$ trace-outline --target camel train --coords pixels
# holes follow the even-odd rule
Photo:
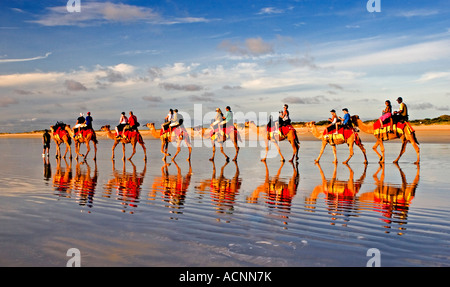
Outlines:
[[[319,162],[327,145],[332,146],[334,158],[333,163],[338,163],[336,145],[347,144],[349,151],[349,157],[342,163],[347,165],[354,154],[353,148],[355,144],[359,147],[364,158],[364,164],[368,163],[366,151],[357,130],[374,135],[376,140],[373,149],[379,158],[379,163],[385,163],[385,150],[384,141],[400,139],[402,143],[400,153],[393,163],[397,163],[405,151],[407,143],[411,143],[417,154],[416,164],[420,164],[420,150],[415,131],[408,121],[400,121],[393,124],[377,121],[370,123],[365,123],[355,114],[351,119],[351,125],[346,128],[340,127],[337,131],[331,132],[326,129],[322,132],[318,130],[315,122],[309,122],[304,125],[312,135],[323,143],[318,156],[314,161]],[[86,160],[91,150],[90,143],[94,144],[94,160],[96,160],[98,139],[94,129],[81,129],[76,133],[67,125],[58,121],[57,124],[50,127],[51,135],[56,145],[56,158],[65,158],[67,154],[72,158],[71,145],[74,141],[76,157],[80,157]],[[278,152],[281,162],[285,161],[279,143],[283,141],[289,142],[292,148],[292,155],[289,159],[290,162],[299,161],[300,142],[296,128],[291,123],[282,126],[276,125],[266,125],[258,126],[253,122],[245,122],[246,133],[251,132],[257,135],[258,139],[265,142],[265,153],[261,151],[261,161],[266,162],[269,149],[269,143],[273,144]],[[183,141],[188,151],[187,161],[191,161],[192,147],[191,140],[195,129],[187,129],[182,125],[168,129],[156,129],[154,123],[145,124],[152,136],[161,140],[161,150],[163,162],[171,155],[168,151],[169,142],[176,143],[176,152],[172,158],[173,162],[180,152]],[[215,161],[216,144],[227,162],[231,159],[224,151],[223,144],[229,140],[235,148],[235,154],[232,160],[237,161],[240,148],[238,143],[242,141],[241,130],[239,131],[236,124],[223,128],[200,128],[200,135],[202,139],[210,139],[212,148],[212,157],[208,160]],[[122,142],[123,159],[125,159],[126,144],[131,144],[133,151],[127,160],[131,160],[136,153],[136,144],[140,144],[144,153],[144,161],[147,161],[147,151],[143,137],[139,131],[126,128],[118,134],[111,131],[110,125],[101,126],[101,129],[109,139],[113,140],[111,159],[115,159],[115,147]],[[86,154],[80,154],[80,148],[83,142],[86,146]],[[66,146],[64,154],[60,153],[62,143]]]

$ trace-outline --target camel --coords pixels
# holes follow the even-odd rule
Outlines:
[[[170,133],[162,134],[156,131],[154,123],[147,123],[146,125],[150,130],[151,134],[156,138],[161,138],[161,152],[165,156],[161,159],[165,162],[166,157],[171,155],[167,152],[169,143],[176,141],[177,145],[177,150],[175,154],[172,158],[173,162],[181,150],[181,144],[182,140],[184,140],[189,151],[189,155],[188,156],[187,161],[190,161],[192,149],[192,147],[189,134],[184,127],[179,127],[181,132],[178,137],[174,130]]]
[[[346,143],[349,147],[349,155],[348,159],[343,162],[343,164],[347,164],[354,154],[353,145],[356,143],[361,150],[364,156],[364,164],[367,164],[368,162],[365,149],[357,133],[351,130],[351,134],[347,137],[343,137],[345,138],[341,141],[333,141],[332,135],[324,135],[323,133],[319,132],[316,126],[314,121],[306,124],[310,131],[314,136],[322,141],[322,146],[319,155],[315,160],[316,163],[318,163],[327,145],[329,144],[333,147],[334,161],[332,162],[336,163],[338,162],[337,158],[336,145]]]
[[[85,161],[90,151],[90,141],[92,140],[94,146],[94,150],[95,154],[93,159],[96,160],[97,150],[97,144],[98,142],[96,136],[95,131],[91,130],[85,134],[82,131],[79,136],[75,136],[74,132],[73,131],[70,127],[70,125],[66,125],[65,129],[75,141],[75,151],[77,155],[78,160],[78,156],[83,157]],[[80,153],[80,148],[82,143],[85,143],[86,145],[87,150],[85,155],[81,154]]]
[[[410,142],[416,151],[417,155],[417,160],[414,164],[420,164],[420,150],[418,141],[414,132],[408,123],[404,125],[401,130],[396,124],[393,125],[397,127],[395,132],[391,133],[385,133],[386,138],[385,139],[379,134],[375,134],[374,124],[366,124],[362,121],[360,119],[358,115],[355,115],[351,117],[353,124],[361,130],[366,133],[372,134],[375,136],[377,141],[373,147],[373,149],[379,157],[379,162],[384,164],[385,160],[385,149],[384,145],[383,140],[390,140],[399,138],[402,142],[401,150],[399,156],[392,163],[397,163],[405,151],[407,143]],[[379,145],[381,153],[377,151]]]
[[[72,141],[70,135],[65,129],[65,124],[61,123],[58,123],[58,124],[54,126],[50,126],[51,136],[55,142],[56,144],[56,158],[61,158],[61,155],[60,146],[63,142],[66,146],[65,154],[63,156],[65,159],[68,151],[70,155],[70,159],[72,159],[71,145]]]
[[[106,125],[101,127],[101,130],[106,132],[107,133],[107,137],[115,141],[114,142],[112,149],[112,159],[116,158],[115,157],[115,150],[116,146],[120,143],[122,143],[123,149],[123,159],[125,159],[125,156],[126,144],[131,143],[132,147],[133,147],[133,151],[131,155],[128,159],[130,161],[136,152],[136,144],[138,143],[141,145],[144,152],[144,158],[145,162],[147,160],[146,149],[145,144],[141,135],[139,132],[134,132],[130,133],[131,137],[130,138],[126,138],[120,137],[122,138],[117,138],[115,133],[112,133],[110,129],[110,125]]]
[[[219,145],[221,153],[225,156],[227,163],[229,160],[229,158],[223,149],[223,144],[227,139],[228,135],[229,138],[232,142],[234,146],[236,151],[235,156],[232,161],[236,161],[239,153],[240,148],[238,145],[238,141],[241,141],[240,133],[239,132],[235,126],[231,127],[228,127],[224,130],[226,130],[226,135],[222,136],[218,132],[217,135],[211,127],[205,130],[202,130],[202,137],[205,138],[209,138],[211,141],[213,152],[212,156],[209,160],[214,162],[216,148],[215,146],[216,142]]]
[[[272,137],[267,131],[266,127],[257,127],[254,122],[249,122],[245,124],[253,131],[257,134],[259,139],[264,139],[265,141],[266,150],[264,158],[260,161],[266,161],[267,156],[269,149],[269,140],[273,143],[277,149],[283,163],[285,159],[281,152],[278,142],[283,141],[287,139],[291,145],[293,150],[293,154],[289,162],[293,162],[294,158],[299,159],[298,153],[299,151],[300,143],[295,129],[289,129],[288,133],[284,137],[280,137],[280,136],[277,132],[273,132],[274,135]]]

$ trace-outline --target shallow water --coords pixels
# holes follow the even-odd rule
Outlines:
[[[100,139],[97,162],[90,155],[87,162],[55,160],[53,143],[48,166],[41,156],[41,139],[0,139],[0,223],[0,266],[65,266],[69,258],[65,253],[72,247],[81,251],[81,266],[365,266],[372,257],[367,255],[369,248],[379,249],[381,266],[450,266],[449,188],[450,144],[421,144],[421,166],[414,165],[415,153],[410,145],[398,165],[392,164],[400,149],[400,142],[386,143],[387,163],[381,167],[371,147],[372,143],[367,143],[369,163],[366,167],[359,149],[355,149],[355,155],[349,165],[333,164],[331,148],[327,148],[319,166],[313,162],[321,147],[318,141],[301,141],[299,166],[287,162],[281,165],[279,157],[267,159],[267,165],[259,161],[260,147],[242,147],[237,163],[226,163],[222,155],[217,152],[215,163],[210,162],[211,150],[205,147],[194,148],[190,167],[186,159],[187,153],[183,150],[174,163],[165,166],[159,151],[159,141],[147,140],[148,160],[145,164],[140,146],[132,162],[120,160],[122,149],[117,147],[115,162],[110,159],[112,142]],[[349,150],[344,146],[338,146],[338,156],[341,162],[346,159]],[[285,157],[291,153],[289,143],[281,143]],[[235,149],[226,147],[226,151],[231,157]]]

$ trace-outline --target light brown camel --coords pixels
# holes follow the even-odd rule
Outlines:
[[[71,146],[72,140],[69,133],[65,130],[65,124],[60,123],[54,126],[50,126],[51,136],[52,137],[56,144],[56,158],[61,158],[61,153],[60,146],[63,142],[66,146],[66,148],[65,153],[63,157],[66,158],[67,151],[68,153],[69,151],[70,159],[72,159]]]
[[[261,161],[266,161],[267,156],[269,149],[269,140],[273,143],[277,149],[277,150],[281,157],[281,161],[285,162],[285,159],[281,152],[278,142],[288,140],[292,147],[293,153],[292,158],[288,161],[293,163],[294,158],[299,159],[298,153],[299,151],[300,143],[295,129],[290,129],[288,133],[284,137],[280,137],[279,132],[272,132],[273,136],[269,135],[272,133],[268,133],[266,126],[257,127],[254,122],[247,122],[246,125],[254,132],[258,135],[258,140],[264,139],[266,148],[266,151],[264,157]]]
[[[126,149],[126,144],[131,143],[132,147],[133,147],[133,151],[131,155],[128,159],[129,161],[133,157],[136,152],[136,144],[138,143],[141,145],[144,152],[144,158],[145,162],[147,160],[146,149],[145,144],[141,135],[139,132],[132,132],[130,138],[126,138],[120,137],[122,138],[117,138],[115,133],[112,133],[110,129],[110,125],[106,125],[101,127],[101,130],[106,132],[107,137],[115,141],[114,142],[112,149],[112,159],[116,158],[115,157],[115,150],[116,146],[120,143],[122,143],[123,149],[123,158],[121,159],[125,159]]]
[[[172,156],[168,152],[168,146],[170,142],[175,142],[176,140],[177,146],[177,150],[175,154],[172,158],[174,161],[181,149],[181,142],[184,140],[189,151],[189,155],[188,156],[187,161],[190,161],[192,149],[192,147],[189,134],[184,127],[177,127],[181,129],[181,133],[178,137],[174,131],[161,135],[160,132],[155,129],[154,123],[147,123],[146,125],[150,130],[151,134],[156,138],[161,138],[161,152],[164,156],[162,159],[164,162],[167,156]]]
[[[394,163],[398,163],[399,159],[403,154],[405,152],[407,143],[410,142],[416,151],[417,155],[417,160],[415,164],[420,164],[420,150],[416,136],[414,131],[412,131],[409,125],[405,124],[403,128],[398,131],[391,133],[384,133],[388,137],[384,140],[390,140],[399,138],[402,142],[401,150],[399,155],[394,161]],[[373,148],[379,157],[379,162],[384,164],[385,160],[385,149],[383,141],[381,134],[375,134],[374,124],[366,124],[360,119],[358,115],[355,115],[351,117],[353,124],[361,130],[366,133],[373,134],[377,140]],[[381,153],[377,151],[379,145]]]
[[[78,159],[78,156],[83,157],[85,161],[90,151],[90,141],[92,141],[94,146],[94,158],[92,159],[96,160],[97,150],[97,143],[98,143],[95,132],[94,130],[88,131],[84,136],[83,131],[80,135],[76,136],[75,136],[73,131],[70,127],[70,125],[66,125],[65,129],[75,141],[75,151]],[[86,145],[87,150],[85,155],[81,154],[80,153],[80,148],[82,143],[85,143]]]
[[[319,132],[316,126],[314,121],[306,124],[309,130],[314,136],[322,141],[322,146],[319,155],[315,160],[316,163],[318,163],[325,149],[328,144],[332,146],[334,157],[334,163],[338,162],[337,158],[336,145],[346,143],[349,147],[349,156],[347,160],[342,163],[347,164],[354,154],[353,147],[355,142],[361,150],[364,156],[364,164],[367,164],[368,162],[365,149],[357,133],[353,131],[350,132],[348,136],[343,137],[343,139],[334,141],[333,136],[335,135],[325,135],[321,132]]]
[[[235,126],[234,125],[234,129],[230,127],[226,128],[227,134],[223,136],[222,135],[213,133],[213,129],[211,127],[205,130],[202,130],[202,137],[205,138],[210,138],[213,151],[212,157],[208,160],[213,161],[214,161],[216,148],[215,144],[217,143],[219,145],[221,153],[225,156],[227,162],[228,160],[229,162],[229,158],[223,149],[223,143],[226,142],[227,138],[229,138],[233,144],[235,148],[236,152],[233,161],[236,161],[239,153],[240,148],[238,145],[238,141],[241,141],[240,133],[239,132]]]

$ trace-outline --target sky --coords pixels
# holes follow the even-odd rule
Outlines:
[[[280,111],[288,103],[292,121],[318,121],[328,119],[332,108],[342,117],[342,107],[366,120],[380,117],[385,100],[391,100],[394,109],[398,109],[397,97],[401,96],[408,106],[411,119],[433,118],[450,112],[450,7],[447,0],[372,0],[368,9],[368,0],[296,0],[262,1],[232,0],[200,1],[162,0],[142,1],[46,0],[42,1],[8,0],[0,3],[0,133],[42,130],[59,121],[74,125],[79,113],[91,112],[97,129],[103,124],[117,125],[122,111],[133,111],[140,123],[161,122],[170,108],[176,108],[183,114],[204,122],[215,109],[230,106],[238,123],[254,115],[265,125],[266,114]],[[373,11],[376,4],[380,12]]]

